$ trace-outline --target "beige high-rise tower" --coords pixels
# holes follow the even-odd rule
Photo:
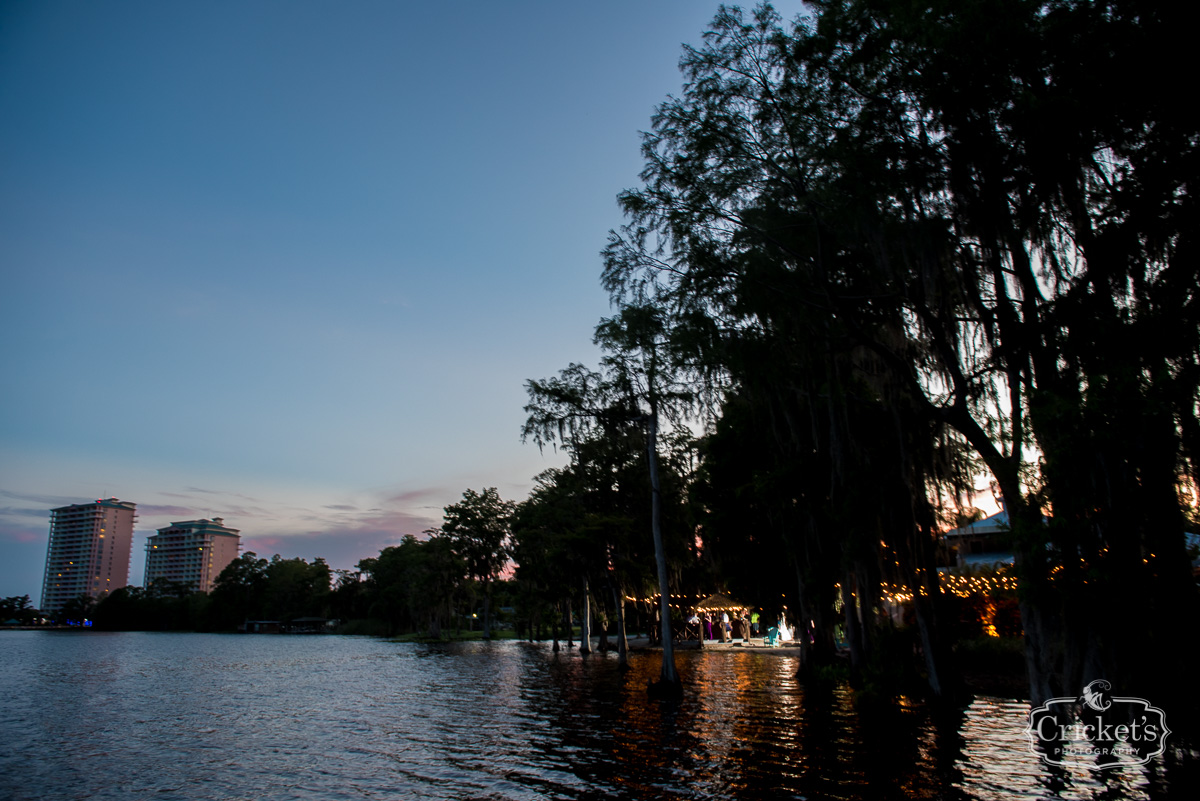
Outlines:
[[[144,585],[149,588],[155,579],[167,579],[188,586],[191,590],[207,593],[211,591],[216,579],[224,568],[237,557],[240,544],[239,530],[224,527],[222,517],[192,521],[172,522],[170,526],[159,529],[157,534],[148,538]]]
[[[137,504],[110,498],[89,503],[69,505],[51,510],[49,541],[42,593],[41,611],[57,612],[70,600],[85,594],[98,602],[114,590],[127,585]]]

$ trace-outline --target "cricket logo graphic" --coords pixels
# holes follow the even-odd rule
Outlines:
[[[1092,682],[1084,688],[1082,699],[1085,704],[1095,711],[1102,712],[1111,708],[1112,702],[1106,694],[1111,688],[1111,684],[1106,680],[1100,679]]]

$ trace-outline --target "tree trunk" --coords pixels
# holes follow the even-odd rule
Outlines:
[[[813,646],[808,635],[809,621],[813,619],[809,604],[806,598],[805,585],[802,572],[798,561],[795,561],[795,568],[798,590],[799,605],[798,610],[799,619],[795,627],[795,635],[800,641],[801,663],[801,672],[810,669],[813,659]]]
[[[574,648],[573,631],[573,615],[571,602],[568,597],[566,601],[566,615],[565,619],[567,646],[568,649]]]
[[[853,591],[854,581],[853,572],[847,571],[843,577],[841,592],[847,641],[849,645],[851,657],[851,668],[854,673],[861,671],[864,665],[864,654],[859,631],[860,627],[858,618],[856,597]]]
[[[875,616],[880,588],[880,577],[871,571],[869,566],[859,561],[856,570],[856,595],[860,635],[864,660],[870,662],[877,638],[877,622]]]
[[[484,584],[483,626],[482,633],[483,639],[487,640],[491,638],[490,605],[490,596],[491,582],[487,580]]]
[[[914,599],[915,612],[926,669],[928,686],[933,695],[939,698],[951,697],[954,691],[954,681],[949,664],[949,649],[945,648],[944,641],[937,623],[937,617],[934,609],[935,598],[918,594]]]
[[[663,655],[659,688],[662,693],[678,694],[682,689],[676,668],[673,648],[669,602],[670,598],[666,554],[661,529],[661,490],[657,462],[657,410],[653,407],[647,423],[647,451],[652,494],[651,521],[660,597],[661,634]]]
[[[620,590],[615,584],[613,588],[614,602],[617,616],[618,636],[618,668],[622,670],[628,669],[627,640],[623,598]]]
[[[580,652],[585,655],[591,653],[591,634],[590,593],[588,580],[584,576],[583,583],[583,604],[581,610],[581,635]]]
[[[930,690],[936,698],[958,696],[961,682],[941,621],[938,600],[941,596],[940,582],[933,550],[934,534],[930,527],[914,526],[912,530],[916,540],[910,544],[908,538],[901,538],[899,544],[904,548],[903,559],[915,566],[910,570],[913,576],[914,606]]]

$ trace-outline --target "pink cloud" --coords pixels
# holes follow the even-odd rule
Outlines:
[[[47,531],[38,529],[37,531],[21,528],[6,528],[0,530],[0,540],[9,542],[25,544],[42,542],[43,543],[48,542],[48,536]]]
[[[161,493],[167,503],[140,505],[139,509],[153,526],[164,525],[167,518],[176,520],[216,516],[223,517],[225,524],[241,531],[242,552],[252,552],[267,559],[277,554],[284,558],[323,559],[335,569],[354,569],[360,560],[376,556],[385,548],[399,543],[406,534],[424,538],[424,531],[439,525],[446,492],[436,487],[382,489],[359,502],[341,499],[309,508],[299,507],[262,508],[245,495],[228,494],[214,506],[214,491],[187,486],[183,493]],[[171,505],[171,499],[178,499],[178,505]]]
[[[253,537],[242,537],[241,542],[243,551],[252,551],[261,556],[265,555],[269,555],[272,549],[276,549],[293,538],[287,538],[279,536],[255,536]]]
[[[360,560],[376,556],[385,548],[397,543],[400,539],[390,532],[312,532],[285,537],[276,536],[245,538],[243,542],[243,552],[254,551],[259,557],[268,558],[276,554],[284,558],[301,558],[310,562],[319,557],[324,559],[333,569],[354,569]]]
[[[275,554],[285,558],[302,558],[309,561],[321,556],[333,569],[354,569],[360,560],[376,556],[385,548],[399,543],[405,535],[411,534],[423,538],[423,531],[439,524],[441,519],[393,509],[373,509],[360,515],[340,514],[331,519],[315,515],[305,516],[318,529],[295,533],[277,532],[260,535],[243,535],[242,552],[253,551],[260,557],[269,558]]]

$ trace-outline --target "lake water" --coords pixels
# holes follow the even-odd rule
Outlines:
[[[1021,702],[980,698],[962,713],[940,720],[921,704],[909,703],[864,718],[843,687],[814,695],[796,682],[794,657],[752,652],[682,652],[677,658],[687,688],[682,702],[668,705],[648,699],[645,687],[661,667],[657,653],[634,653],[628,673],[617,671],[615,655],[553,653],[548,645],[507,642],[425,646],[353,637],[9,631],[0,636],[0,799],[382,799],[821,798],[1195,798],[1181,782],[1195,775],[1193,754],[1178,768],[1179,748],[1143,769],[1053,772],[1029,752],[1024,730],[1028,706]]]

